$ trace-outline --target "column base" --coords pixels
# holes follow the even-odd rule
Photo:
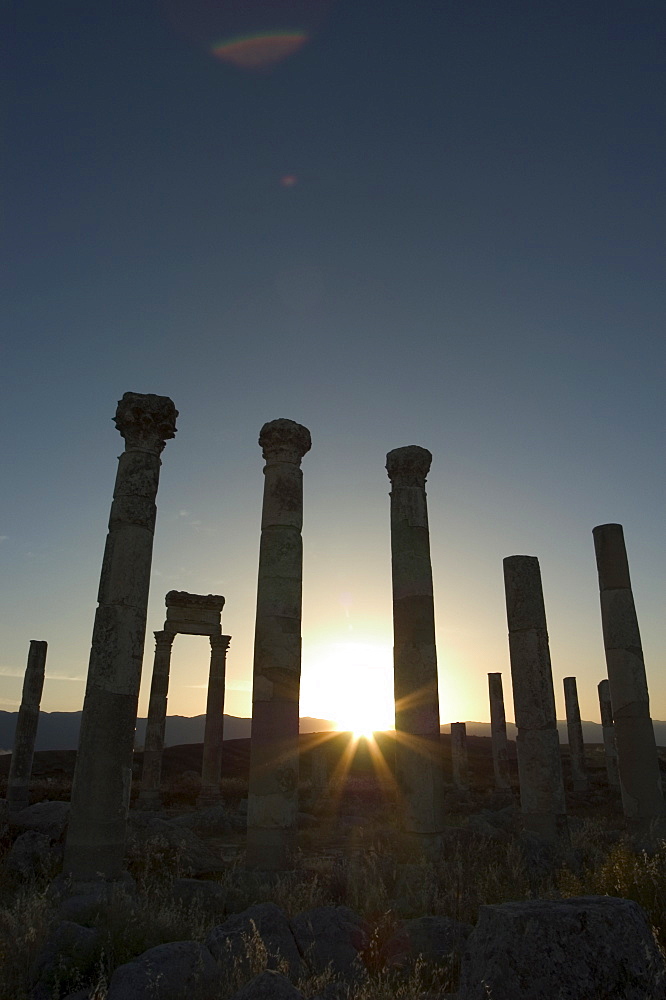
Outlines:
[[[248,826],[246,858],[246,868],[264,871],[286,871],[294,869],[294,861],[296,854],[296,838],[295,831],[291,829],[279,828],[267,829]]]

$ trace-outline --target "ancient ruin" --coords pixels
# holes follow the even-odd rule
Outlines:
[[[396,780],[402,796],[402,811],[405,831],[425,846],[435,842],[443,827],[443,780],[441,759],[439,704],[432,575],[425,483],[433,458],[428,450],[417,445],[393,449],[387,455],[386,467],[391,484],[390,501],[394,644],[394,679],[396,746]]]
[[[511,789],[508,756],[508,746],[502,680],[502,675],[498,672],[490,672],[488,676],[491,725],[491,737],[495,786],[499,790]]]
[[[640,634],[633,596],[622,526],[618,524],[603,524],[593,529],[600,593],[602,626],[615,732],[623,810],[628,827],[641,836],[653,834],[656,821],[663,823],[665,810],[656,744],[650,712],[647,681]]]
[[[77,883],[104,878],[115,879],[122,875],[127,814],[130,796],[135,725],[143,656],[160,465],[160,456],[167,440],[175,436],[177,411],[169,397],[127,392],[119,402],[114,423],[125,441],[125,452],[120,456],[99,587],[74,780],[63,872]]]
[[[221,614],[226,599],[218,595],[197,595],[172,590],[165,597],[167,612],[163,630],[154,632],[156,644],[145,739],[141,790],[137,803],[140,807],[152,809],[159,807],[161,801],[160,792],[161,766],[163,752],[172,644],[176,634],[202,635],[210,638],[211,652],[203,754],[201,804],[211,804],[218,800],[221,769],[223,730],[224,691],[226,665],[226,653],[231,637],[221,635]]]
[[[456,788],[463,790],[469,790],[469,771],[466,726],[464,722],[451,723],[451,753],[453,782]]]
[[[278,871],[291,865],[295,847],[299,768],[298,749],[301,660],[302,552],[303,491],[301,461],[311,447],[310,433],[305,427],[288,419],[277,419],[262,426],[259,439],[265,463],[254,654],[251,757],[248,802],[247,848],[246,862],[249,867]]]
[[[521,808],[525,828],[551,843],[568,840],[568,830],[548,637],[539,563],[535,556],[515,555],[504,559],[504,574],[515,721],[518,731],[516,741],[520,787]]]
[[[30,783],[35,743],[39,719],[40,704],[44,681],[47,646],[45,641],[31,640],[22,691],[22,698],[18,714],[6,794],[9,812],[16,812],[28,806]]]
[[[565,702],[572,784],[574,792],[586,792],[590,788],[585,763],[585,752],[576,681],[576,677],[566,677],[563,681]]]
[[[608,679],[604,679],[598,683],[598,693],[600,709],[600,716],[602,728],[608,784],[613,788],[620,788],[620,783],[612,708],[609,683]]]

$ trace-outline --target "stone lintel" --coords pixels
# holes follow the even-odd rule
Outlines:
[[[225,604],[225,599],[223,596],[210,594],[206,595],[200,595],[172,590],[166,594],[165,601],[167,609],[174,607],[203,609],[221,613]]]

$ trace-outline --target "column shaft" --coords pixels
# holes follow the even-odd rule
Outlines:
[[[164,744],[171,656],[174,633],[161,630],[154,633],[156,643],[144,745],[141,788],[137,803],[140,807],[158,809],[161,804],[160,786],[161,778],[161,769]]]
[[[605,757],[608,783],[611,788],[620,788],[620,781],[611,701],[610,688],[608,678],[598,683],[598,691]]]
[[[640,634],[633,596],[622,526],[618,524],[604,524],[593,529],[600,593],[602,626],[616,740],[623,810],[628,827],[639,834],[648,834],[652,824],[664,816],[664,802],[655,737],[650,712],[648,688]]]
[[[401,795],[401,805],[405,831],[426,845],[443,830],[443,775],[441,753],[437,662],[435,635],[433,589],[425,483],[432,459],[431,452],[417,446],[409,446],[388,452],[386,466],[390,481],[391,537],[394,643],[394,679],[396,746],[396,776]]]
[[[203,751],[202,770],[202,789],[198,802],[201,806],[210,805],[219,800],[221,775],[223,743],[226,654],[231,637],[227,635],[210,635],[211,652]]]
[[[7,786],[7,799],[9,812],[15,812],[29,806],[29,790],[35,743],[39,719],[40,704],[44,681],[47,650],[47,643],[43,641],[31,640],[23,685],[21,703],[18,714],[13,748]]]
[[[298,751],[301,654],[302,562],[302,518],[303,504],[301,459],[311,446],[309,430],[292,421],[281,419],[265,424],[258,439],[266,462],[259,564],[253,674],[253,704],[250,773],[248,805],[247,866],[267,870],[281,870],[291,866],[296,844],[296,822],[298,806]]]
[[[461,790],[469,790],[469,777],[468,752],[466,734],[466,724],[462,722],[451,723],[451,745],[452,773],[454,785]]]
[[[121,877],[125,843],[126,820],[130,797],[133,747],[144,642],[161,451],[167,438],[174,437],[177,412],[168,397],[126,393],[118,406],[115,423],[126,442],[126,450],[120,457],[101,576],[93,633],[63,868],[77,882]]]
[[[491,721],[491,738],[495,784],[496,789],[511,789],[508,756],[508,746],[501,672],[488,673],[489,696]]]
[[[571,766],[572,785],[575,792],[587,792],[589,787],[585,758],[585,752],[576,681],[576,677],[566,677],[563,682],[564,689],[569,751]]]
[[[537,558],[529,556],[512,556],[504,559],[504,572],[515,721],[518,731],[516,739],[523,825],[551,843],[569,840],[550,656],[540,571]]]

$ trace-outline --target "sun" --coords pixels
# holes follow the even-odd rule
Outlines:
[[[371,739],[374,732],[394,729],[392,649],[390,645],[373,642],[355,642],[345,641],[318,644],[304,650],[302,684],[302,714],[331,720],[338,731],[351,731],[357,740],[363,737]]]

